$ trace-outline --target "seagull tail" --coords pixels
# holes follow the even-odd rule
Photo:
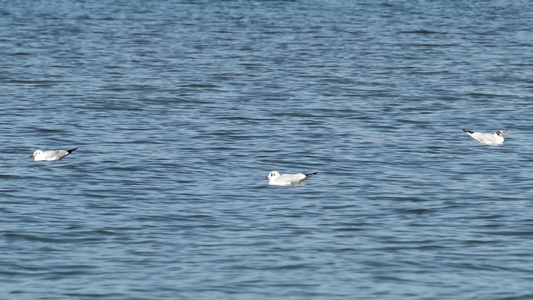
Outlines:
[[[73,149],[67,150],[68,154],[72,153],[73,152],[79,148],[75,148]]]

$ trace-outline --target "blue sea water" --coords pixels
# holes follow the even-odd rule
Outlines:
[[[0,1],[0,92],[1,96],[0,141],[0,299],[458,299],[533,299],[533,133],[530,126],[533,119],[533,11],[529,1],[418,1],[396,0],[367,1],[329,0],[275,1],[44,1]],[[263,178],[273,169],[282,173],[319,172],[300,186],[272,187]],[[483,146],[463,132],[462,128],[485,132],[508,128],[503,146]],[[67,149],[80,148],[60,162],[36,162],[27,157],[36,149]]]

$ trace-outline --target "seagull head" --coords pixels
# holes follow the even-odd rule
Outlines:
[[[36,156],[41,154],[42,152],[42,150],[35,150],[35,152],[31,155],[28,157],[32,158]]]
[[[273,171],[271,172],[270,172],[268,176],[263,179],[269,179],[279,177],[280,175],[277,171]]]
[[[503,130],[500,130],[496,132],[496,135],[501,137],[506,133],[507,129]]]

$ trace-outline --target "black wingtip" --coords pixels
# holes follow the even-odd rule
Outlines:
[[[73,149],[67,150],[67,151],[69,154],[73,152],[79,148],[75,148]]]
[[[475,133],[473,131],[469,130],[462,129],[464,132],[472,134]]]
[[[319,172],[313,172],[315,173],[303,174],[307,177],[309,177],[317,174]]]

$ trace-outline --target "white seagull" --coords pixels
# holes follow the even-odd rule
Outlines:
[[[501,145],[504,143],[504,139],[503,135],[506,133],[507,129],[503,130],[496,131],[494,134],[482,133],[463,129],[464,133],[465,132],[473,138],[483,144],[496,145]]]
[[[76,148],[68,150],[47,150],[49,151],[35,150],[35,152],[30,156],[28,157],[33,158],[34,158],[35,161],[49,161],[60,160],[74,151],[78,149]]]
[[[269,179],[269,185],[295,185],[299,184],[308,178],[316,174],[318,172],[306,174],[299,173],[297,174],[285,174],[281,175],[276,171],[271,171],[268,176],[263,179]]]

